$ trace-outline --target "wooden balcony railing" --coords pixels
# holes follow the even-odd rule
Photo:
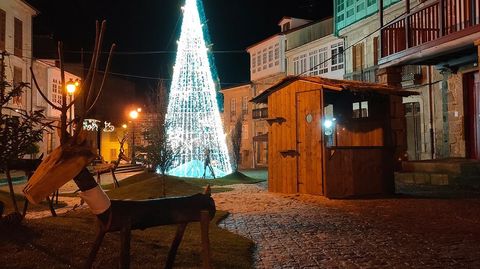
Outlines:
[[[480,20],[480,5],[479,0],[438,0],[417,11],[405,15],[384,27],[381,31],[381,37],[382,41],[381,52],[382,58],[428,42],[433,41],[443,36],[449,35],[469,28],[478,25]]]
[[[261,119],[268,118],[268,108],[260,108],[258,109],[253,109],[252,114],[252,119]]]

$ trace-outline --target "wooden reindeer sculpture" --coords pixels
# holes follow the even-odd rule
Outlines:
[[[78,127],[70,137],[67,132],[67,126],[73,122],[67,123],[67,112],[76,100],[66,105],[66,93],[62,94],[62,106],[60,107],[50,101],[39,91],[40,95],[53,107],[61,112],[61,122],[60,135],[61,145],[42,161],[23,191],[28,200],[33,203],[38,203],[54,191],[73,178],[80,190],[79,196],[85,201],[97,218],[98,234],[86,264],[86,268],[91,268],[94,260],[104,236],[107,232],[121,231],[121,239],[122,243],[120,268],[128,268],[130,263],[129,247],[130,243],[130,230],[135,229],[143,229],[156,226],[171,224],[178,224],[178,229],[167,260],[166,268],[172,268],[174,261],[175,255],[188,222],[200,221],[202,229],[203,253],[203,268],[210,268],[208,230],[208,226],[215,213],[215,206],[208,187],[205,194],[199,194],[187,197],[158,199],[139,201],[128,200],[124,201],[111,200],[97,183],[86,167],[96,156],[95,150],[88,144],[80,127],[94,106],[100,95],[109,70],[114,45],[112,45],[101,85],[94,98],[94,85],[105,27],[105,22],[100,26],[97,21],[97,30],[94,53],[88,74],[81,91],[85,93],[84,108],[79,114]],[[59,42],[59,52],[62,86],[65,86],[62,46]],[[32,69],[31,70],[33,82],[39,87]],[[125,156],[122,152],[120,157]]]

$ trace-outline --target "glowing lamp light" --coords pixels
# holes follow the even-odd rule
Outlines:
[[[137,112],[142,112],[142,108],[137,108]]]
[[[324,121],[324,127],[326,128],[330,128],[334,125],[333,124],[332,120],[328,120],[328,119]]]
[[[129,113],[129,117],[132,119],[137,119],[139,115],[138,111],[136,110],[134,110]]]
[[[67,83],[66,88],[68,94],[73,95],[75,93],[76,89],[79,84],[79,82],[78,81],[74,82],[71,78]]]
[[[125,129],[127,128],[127,124],[122,124],[122,128]]]

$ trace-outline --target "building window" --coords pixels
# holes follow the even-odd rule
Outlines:
[[[343,69],[344,63],[343,46],[343,42],[341,42],[331,46],[331,71],[333,71]]]
[[[294,75],[298,75],[300,72],[300,66],[299,57],[294,57],[293,60],[293,69],[294,69],[293,71]]]
[[[279,48],[279,44],[276,44],[274,49],[275,65],[276,66],[280,65],[279,64],[279,59],[280,57],[279,52],[280,54]]]
[[[23,37],[23,25],[22,21],[16,18],[14,20],[14,54],[15,56],[22,57]]]
[[[4,10],[0,9],[0,50],[3,51],[5,50],[6,32],[6,13]]]
[[[61,81],[56,79],[53,79],[52,84],[52,102],[61,105],[62,103],[62,98],[61,85]]]
[[[367,118],[369,113],[368,112],[368,101],[364,101],[360,102],[354,102],[352,105],[352,118]]]
[[[379,53],[379,40],[378,36],[377,36],[373,38],[373,49],[374,61],[374,65],[378,65]]]
[[[231,118],[236,116],[236,99],[234,98],[233,97],[230,101],[230,114]]]
[[[257,55],[257,67],[258,65],[257,69],[257,72],[260,72],[261,70],[261,52],[258,52]]]
[[[22,82],[23,78],[23,73],[21,68],[19,67],[14,66],[13,71],[13,87],[18,87],[18,85]],[[12,98],[12,102],[17,105],[20,106],[22,105],[22,95],[20,95]]]
[[[243,98],[242,96],[242,115],[247,115],[248,113],[248,96],[244,96]]]
[[[354,45],[352,49],[352,53],[353,69],[354,72],[358,72],[362,70],[364,66],[364,45],[363,43],[359,43],[361,44]]]
[[[319,74],[323,74],[328,72],[328,62],[329,64],[328,57],[328,48],[326,47],[319,50]]]
[[[318,50],[315,50],[309,53],[309,66],[310,74],[314,76],[315,76],[319,75],[319,71],[318,73],[319,67],[319,57]]]
[[[264,70],[267,69],[267,51],[265,48],[263,51],[262,57],[263,55],[262,65],[263,63],[263,68]]]
[[[272,67],[273,67],[274,55],[273,47],[270,47],[268,53],[268,58],[269,68]]]
[[[308,55],[304,54],[300,56],[300,74],[304,74],[307,70],[307,56]]]
[[[251,59],[252,61],[252,69],[255,69],[256,67],[256,56],[257,55],[253,54]]]

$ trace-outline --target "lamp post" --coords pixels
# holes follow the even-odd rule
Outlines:
[[[73,97],[78,86],[79,86],[79,82],[78,79],[74,81],[70,78],[66,85],[66,89],[69,96],[70,101],[70,105],[72,103]],[[69,130],[70,134],[72,134],[72,126],[73,124],[71,123],[72,119],[72,115],[73,105],[69,110],[69,119],[70,123]]]
[[[139,109],[130,111],[129,116],[132,121],[132,150],[131,148],[132,156],[132,164],[136,164],[135,157],[135,121],[138,117],[139,115],[139,111],[137,110]]]

